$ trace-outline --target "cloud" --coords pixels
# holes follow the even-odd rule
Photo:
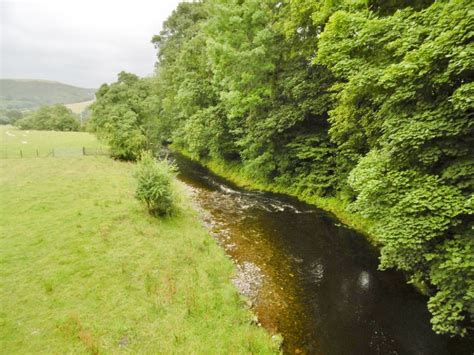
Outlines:
[[[107,0],[40,0],[36,1],[8,0],[1,0],[0,17],[2,31],[0,44],[2,61],[0,75],[4,78],[28,78],[54,80],[85,87],[98,87],[101,83],[114,81],[118,72],[125,70],[142,76],[152,74],[156,53],[150,41],[152,36],[160,31],[163,22],[177,5],[179,0],[164,1],[154,0],[113,1]]]

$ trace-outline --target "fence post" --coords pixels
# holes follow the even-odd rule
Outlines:
[[[39,152],[37,148],[36,151],[36,156],[39,157]]]
[[[85,147],[84,148],[83,146],[82,151],[84,157],[86,155],[85,151]]]
[[[23,158],[23,154],[21,149],[20,152],[20,157]]]

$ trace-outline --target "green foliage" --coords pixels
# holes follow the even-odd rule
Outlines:
[[[469,323],[465,320],[466,306],[468,307],[468,312],[473,312],[474,302],[474,239],[471,233],[462,235],[455,235],[452,239],[446,240],[439,244],[433,252],[425,255],[426,259],[431,262],[430,277],[431,281],[440,291],[435,294],[429,301],[428,306],[433,315],[432,321],[434,329],[440,332],[455,334],[466,334],[466,329],[464,325]],[[473,211],[472,206],[470,210],[471,216]],[[470,229],[473,227],[471,222]]]
[[[14,122],[18,128],[25,130],[27,129],[36,130],[44,130],[67,131],[80,131],[80,125],[76,116],[67,108],[64,105],[59,104],[51,106],[44,106],[37,110]]]
[[[260,185],[295,194],[311,201],[344,201],[355,218],[365,217],[382,247],[381,268],[396,268],[404,271],[410,280],[428,290],[434,330],[440,333],[465,334],[473,319],[472,285],[466,277],[472,274],[472,194],[474,189],[473,108],[474,23],[469,0],[430,1],[326,0],[277,1],[273,0],[208,0],[201,2],[181,3],[165,23],[163,31],[152,40],[158,50],[156,74],[136,108],[125,91],[139,79],[129,78],[122,83],[101,88],[94,106],[96,126],[123,157],[135,157],[138,151],[153,141],[173,142],[175,146],[204,161],[216,161]],[[141,102],[150,102],[150,111],[141,109]]]
[[[334,86],[337,105],[330,111],[331,137],[341,150],[351,153],[357,158],[345,162],[346,170],[350,172],[348,182],[357,195],[351,209],[375,220],[374,232],[383,244],[381,262],[381,268],[393,267],[406,271],[413,282],[427,284],[431,289],[430,308],[434,330],[441,333],[465,334],[473,315],[473,284],[467,280],[473,272],[472,219],[473,208],[469,204],[473,190],[474,161],[473,157],[472,102],[472,36],[473,23],[466,1],[451,1],[435,4],[420,12],[408,9],[383,18],[375,17],[369,12],[352,13],[345,11],[336,12],[330,19],[320,39],[318,62],[329,67],[339,80]]]
[[[88,122],[88,128],[97,133],[110,147],[113,156],[120,159],[131,160],[137,159],[142,149],[153,148],[154,120],[156,112],[155,98],[151,89],[151,79],[141,79],[133,74],[122,72],[118,76],[118,81],[110,85],[103,84],[96,93],[96,100],[91,106],[92,115]]]
[[[172,185],[172,181],[175,175],[176,171],[175,167],[166,160],[157,161],[151,152],[146,151],[142,153],[138,162],[136,170],[134,175],[137,180],[137,184],[136,195],[137,199],[145,203],[150,213],[154,215],[169,215],[173,212],[174,206],[174,197]]]
[[[22,112],[18,110],[14,110],[0,109],[0,125],[13,124],[18,120],[24,117]]]

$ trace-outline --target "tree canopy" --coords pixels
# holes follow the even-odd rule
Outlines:
[[[141,79],[132,73],[121,72],[118,76],[118,81],[109,85],[103,84],[96,93],[96,100],[91,106],[91,116],[88,122],[88,128],[96,132],[100,138],[104,139],[110,147],[112,155],[120,159],[131,160],[138,158],[141,150],[150,148],[154,143],[153,132],[158,131],[153,127],[158,123],[153,120],[157,116],[153,115],[157,109],[155,102],[156,100],[151,87],[151,79]]]

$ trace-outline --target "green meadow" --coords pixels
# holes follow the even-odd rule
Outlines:
[[[15,127],[11,126],[0,126],[0,158],[19,158],[22,156],[26,158],[31,158],[39,156],[44,157],[48,156],[55,148],[59,153],[66,151],[80,153],[83,147],[94,150],[97,149],[104,149],[107,147],[97,140],[95,136],[85,132],[59,132],[51,131],[19,130]]]
[[[171,218],[153,218],[134,197],[135,182],[132,176],[134,164],[115,161],[105,157],[65,157],[0,159],[0,232],[0,352],[5,354],[114,353],[171,353],[194,354],[220,353],[224,354],[277,352],[278,346],[263,329],[251,324],[251,315],[230,281],[234,270],[232,263],[204,229],[190,203],[188,192],[180,182],[174,182],[178,198],[179,212]],[[41,148],[99,145],[94,136],[85,133],[47,132],[29,131],[28,144]],[[17,149],[24,133],[8,127],[2,130],[1,150]],[[7,130],[16,137],[6,135]]]

